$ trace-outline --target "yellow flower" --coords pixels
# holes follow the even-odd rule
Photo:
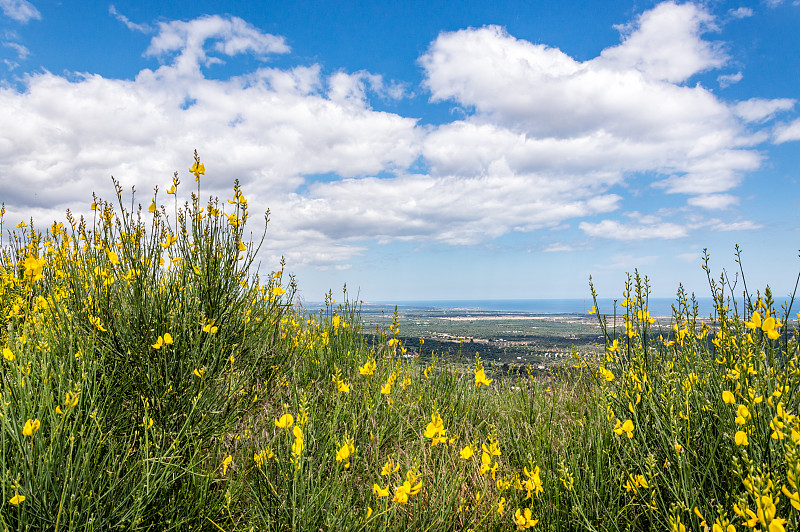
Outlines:
[[[232,457],[233,456],[229,455],[222,461],[223,476],[226,475],[227,469],[228,467],[232,461]]]
[[[416,495],[420,490],[422,486],[421,482],[413,486],[411,480],[407,480],[401,485],[396,487],[395,496],[393,501],[399,504],[407,504],[409,499],[409,495]],[[409,471],[409,479],[411,476]]]
[[[792,505],[795,509],[800,510],[800,492],[796,491],[793,493],[784,485],[781,490],[787,497]]]
[[[7,347],[6,346],[3,350],[3,357],[10,362],[14,362],[13,361],[15,357],[12,351]]]
[[[196,161],[190,169],[189,168],[190,173],[194,174],[195,176],[195,181],[199,181],[199,176],[205,174],[205,169],[203,164],[197,162]]]
[[[530,508],[525,508],[524,512],[518,508],[515,513],[514,517],[514,521],[517,526],[519,530],[527,529],[534,526],[538,523],[538,519],[533,521],[532,517],[532,513]]]
[[[475,373],[475,384],[478,388],[482,385],[489,386],[493,379],[487,379],[483,367],[480,368],[476,368]]]
[[[754,311],[750,322],[745,322],[746,327],[750,329],[754,329],[761,328],[762,322],[761,316],[758,311]]]
[[[751,418],[751,414],[746,406],[742,404],[738,406],[737,412],[737,416],[734,421],[739,425],[743,425],[747,423],[747,421]]]
[[[504,512],[504,508],[506,500],[503,496],[502,496],[498,502],[497,511],[497,513],[502,516]]]
[[[781,326],[781,323],[770,316],[763,322],[762,327],[762,331],[766,333],[769,339],[774,340],[780,338],[780,332],[776,329]]]
[[[19,495],[19,494],[15,489],[15,496],[10,499],[9,502],[12,505],[17,506],[23,502],[24,502],[25,498],[25,496]]]
[[[157,208],[155,201],[155,198],[152,199],[150,206],[149,204],[148,211],[150,213],[155,213]]]
[[[151,347],[157,350],[159,350],[164,344],[164,338],[161,336],[159,336],[156,343],[151,345]]]
[[[460,454],[460,458],[466,460],[470,459],[473,455],[474,451],[471,447],[471,446],[468,445],[461,449]]]
[[[352,440],[345,442],[340,449],[336,452],[336,461],[339,462],[341,461],[345,462],[344,466],[347,470],[350,466],[350,457],[355,453],[355,448]]]
[[[615,339],[610,346],[607,347],[607,350],[612,353],[617,352],[619,347],[619,343],[617,339]]]
[[[214,321],[210,321],[210,322],[203,326],[202,330],[207,333],[210,334],[214,334],[218,331],[218,327],[213,325]]]
[[[527,498],[529,499],[532,491],[538,497],[543,491],[543,485],[540,476],[540,471],[539,466],[535,466],[533,471],[529,471],[525,466],[523,470],[527,478],[523,485],[528,492]]]
[[[359,374],[367,376],[372,376],[376,368],[376,363],[373,359],[369,359],[363,366],[359,366]]]
[[[482,446],[483,451],[487,453],[492,456],[499,456],[502,454],[496,441],[491,441],[489,447],[484,444]]]
[[[303,436],[302,430],[298,426],[294,426],[293,432],[295,439],[292,445],[292,452],[295,457],[299,456],[302,451],[304,447]]]
[[[488,453],[484,451],[481,456],[481,465],[479,469],[479,474],[483,475],[490,470],[491,461],[491,457]]]
[[[634,429],[633,422],[629,419],[622,423],[619,419],[617,419],[615,428],[612,430],[617,434],[622,436],[623,432],[627,435],[629,439],[632,438],[632,433]]]
[[[116,253],[109,250],[106,250],[107,256],[112,265],[119,265],[120,263],[118,256]]]
[[[350,393],[350,386],[337,376],[333,375],[335,376],[332,376],[332,380],[337,386],[338,391],[342,393]]]
[[[381,476],[387,476],[399,470],[400,466],[394,464],[393,459],[389,457],[386,463],[383,467],[381,472]]]
[[[435,446],[439,443],[445,443],[447,439],[445,435],[446,431],[443,425],[443,421],[438,412],[433,412],[431,415],[431,422],[427,424],[426,428],[424,432],[424,437],[432,439],[432,446]]]
[[[176,188],[174,183],[167,191],[167,194],[171,194],[174,195],[176,191]]]
[[[741,446],[745,446],[749,445],[747,434],[743,431],[740,430],[736,432],[735,437],[735,441],[736,445]]]
[[[43,278],[43,267],[46,261],[30,256],[24,260],[25,276],[30,277],[32,281],[36,281]]]
[[[173,344],[173,339],[170,333],[165,333],[163,339],[164,346],[165,345]]]
[[[270,293],[272,297],[278,297],[284,294],[287,291],[284,289],[282,289],[280,285],[273,285],[270,289]]]
[[[604,367],[600,366],[598,369],[599,372],[604,379],[605,380],[609,382],[613,381],[615,377],[614,376],[613,372],[612,372]]]
[[[587,313],[591,315],[596,314],[597,308],[596,310],[596,306],[593,306],[591,310]]]
[[[280,428],[289,428],[294,424],[294,419],[291,414],[286,413],[281,416],[281,419],[275,419],[275,425]]]
[[[23,435],[26,436],[32,437],[35,432],[38,431],[42,423],[37,419],[36,420],[28,419],[25,423],[23,429]]]
[[[166,249],[172,245],[177,241],[178,237],[172,234],[170,234],[166,236],[166,240],[160,244],[162,248]]]
[[[381,488],[377,483],[373,484],[373,493],[379,497],[388,497],[389,493],[389,489],[388,484],[386,488]]]
[[[733,393],[728,390],[724,390],[722,394],[723,401],[728,404],[733,404],[735,403],[735,399]]]
[[[104,327],[102,321],[98,318],[93,316],[89,316],[88,318],[89,322],[102,332],[106,332],[107,331]]]

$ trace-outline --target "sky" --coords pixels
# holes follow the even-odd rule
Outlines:
[[[792,292],[799,272],[800,132],[800,4],[797,0],[673,2],[595,0],[464,2],[394,2],[98,1],[0,0],[0,200],[6,204],[5,231],[32,217],[40,228],[71,213],[88,214],[93,192],[113,200],[112,175],[146,207],[158,186],[160,205],[175,171],[182,177],[184,200],[196,184],[189,172],[195,148],[207,170],[200,183],[202,197],[231,198],[234,179],[239,179],[247,198],[256,239],[263,228],[263,211],[271,210],[267,236],[259,257],[262,273],[274,271],[284,256],[305,300],[321,300],[328,289],[367,301],[588,298],[590,275],[600,297],[620,297],[628,271],[648,275],[654,296],[672,297],[680,285],[702,297],[710,294],[700,255],[707,248],[714,277],[739,271],[733,249],[738,243],[749,290],[770,286],[779,297]]]

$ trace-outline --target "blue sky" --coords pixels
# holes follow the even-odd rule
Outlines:
[[[585,297],[590,274],[601,296],[619,296],[627,271],[649,275],[655,296],[672,296],[680,283],[700,296],[709,295],[699,256],[708,247],[713,272],[735,271],[734,244],[740,244],[749,288],[769,285],[781,296],[793,289],[798,270],[800,174],[800,6],[797,1],[737,2],[566,1],[558,2],[386,2],[74,2],[0,0],[0,199],[6,203],[6,228],[31,217],[42,224],[88,210],[92,192],[111,198],[110,176],[138,189],[137,201],[147,204],[154,186],[164,189],[177,169],[186,183],[195,147],[206,165],[202,194],[229,197],[234,178],[241,179],[252,213],[272,210],[267,240],[261,255],[262,269],[270,272],[284,255],[306,299],[318,301],[329,288],[337,293],[344,283],[366,301]]]

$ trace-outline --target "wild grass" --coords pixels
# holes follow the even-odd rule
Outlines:
[[[177,173],[167,194],[171,207],[160,206],[157,194],[147,208],[126,202],[121,187],[115,204],[94,198],[92,220],[72,218],[41,230],[30,220],[9,231],[0,263],[2,398],[0,405],[0,524],[4,530],[604,530],[796,530],[800,505],[800,427],[798,421],[798,346],[786,308],[777,310],[770,291],[736,299],[726,276],[708,282],[717,304],[714,315],[703,319],[681,291],[668,333],[657,332],[647,310],[649,286],[637,273],[624,287],[623,326],[615,330],[600,309],[596,312],[607,344],[600,359],[579,355],[544,379],[523,373],[510,380],[487,374],[479,357],[466,369],[443,359],[419,360],[415,346],[402,344],[396,320],[369,343],[362,333],[358,306],[345,293],[339,303],[329,294],[323,311],[310,314],[294,303],[295,283],[282,264],[263,279],[252,273],[259,242],[245,239],[247,200],[237,184],[230,200],[200,202],[200,180],[205,171],[197,157],[191,169],[199,188],[180,206]]]

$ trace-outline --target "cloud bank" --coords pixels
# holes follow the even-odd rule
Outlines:
[[[162,21],[151,25],[135,24],[112,8],[110,13],[131,30],[154,34],[144,55],[160,62],[158,68],[141,70],[133,80],[112,79],[89,73],[58,75],[46,71],[25,76],[23,90],[0,85],[0,176],[9,218],[48,215],[60,218],[65,208],[86,203],[91,190],[108,190],[109,173],[138,188],[143,203],[153,186],[167,184],[174,170],[186,168],[196,147],[208,169],[202,193],[226,195],[234,177],[242,181],[253,213],[271,207],[270,251],[287,256],[294,266],[344,267],[375,244],[402,241],[471,246],[514,232],[529,232],[573,223],[587,236],[626,240],[686,237],[692,229],[681,219],[629,225],[606,217],[625,208],[626,199],[638,186],[645,192],[685,196],[686,209],[723,211],[739,202],[735,193],[745,176],[763,163],[756,146],[770,137],[763,130],[773,118],[792,109],[795,101],[756,99],[730,104],[691,79],[696,75],[726,66],[730,60],[723,44],[703,38],[715,29],[715,19],[700,5],[665,2],[619,28],[621,42],[588,61],[578,61],[558,49],[512,37],[501,27],[489,26],[439,34],[419,60],[430,99],[463,108],[465,118],[437,125],[423,125],[416,119],[373,109],[369,98],[407,98],[405,86],[365,71],[326,73],[318,63],[281,69],[267,66],[274,55],[291,53],[284,37],[266,33],[237,17],[207,16],[188,21]],[[222,80],[209,77],[204,69],[246,53],[262,63],[252,72]],[[796,122],[774,128],[773,141],[781,142],[798,138]],[[749,229],[757,224],[738,220],[705,225],[712,230]],[[23,9],[27,2],[0,1],[2,10]]]

